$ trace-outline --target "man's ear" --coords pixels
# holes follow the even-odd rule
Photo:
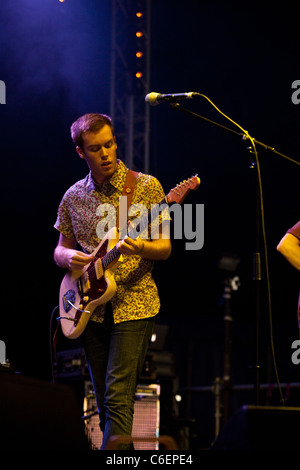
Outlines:
[[[80,157],[80,158],[85,159],[85,156],[83,150],[78,146],[76,146],[76,150],[78,154]]]

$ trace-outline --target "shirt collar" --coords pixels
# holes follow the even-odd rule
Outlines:
[[[127,168],[121,160],[117,159],[117,167],[115,171],[110,179],[104,182],[102,186],[99,186],[94,179],[90,171],[87,176],[86,189],[88,193],[91,191],[104,191],[112,186],[118,190],[122,191],[124,186],[127,172]]]

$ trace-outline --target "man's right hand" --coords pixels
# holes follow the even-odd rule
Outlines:
[[[60,235],[59,242],[55,249],[54,254],[54,259],[57,265],[62,268],[68,269],[72,271],[81,270],[89,263],[94,259],[94,256],[75,249],[77,244],[75,238],[68,238],[61,234]]]
[[[72,271],[77,270],[81,270],[85,267],[84,266],[91,262],[94,258],[94,256],[93,255],[89,255],[83,252],[71,249],[65,248],[64,249],[64,255],[63,253],[64,261],[64,266],[70,270]]]

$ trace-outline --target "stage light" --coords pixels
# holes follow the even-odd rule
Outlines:
[[[136,40],[136,47],[135,51],[136,61],[135,76],[138,80],[144,78],[145,66],[144,61],[145,55],[144,44],[145,40],[144,19],[143,7],[142,6],[143,2],[138,1],[137,3],[135,16],[136,16],[135,32]]]

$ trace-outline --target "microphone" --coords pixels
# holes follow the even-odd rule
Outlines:
[[[198,95],[198,93],[194,92],[183,93],[171,94],[161,94],[156,92],[152,92],[148,94],[147,94],[145,98],[145,102],[150,104],[151,105],[157,105],[160,103],[165,101],[171,103],[175,102],[178,100],[187,99],[191,99]]]

